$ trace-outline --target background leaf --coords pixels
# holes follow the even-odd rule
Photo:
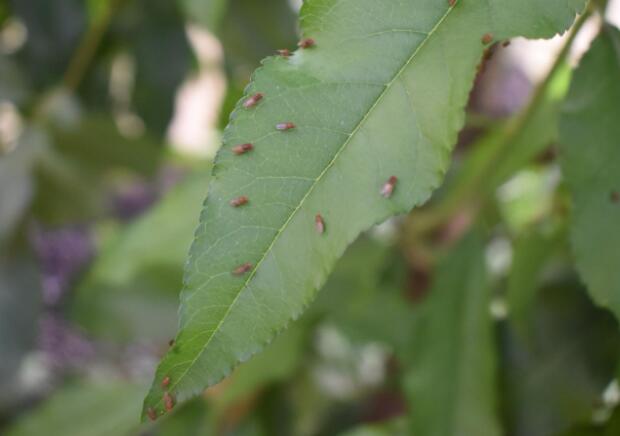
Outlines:
[[[16,391],[18,381],[17,374],[21,363],[26,354],[34,348],[38,329],[37,322],[40,310],[41,301],[39,277],[37,267],[31,255],[14,242],[7,248],[3,248],[0,252],[0,357],[0,372],[3,376],[0,382],[0,409],[11,400],[13,395]]]
[[[37,434],[43,434],[73,436],[91,436],[128,435],[130,431],[138,426],[136,418],[139,408],[139,399],[143,391],[143,386],[132,384],[125,381],[108,381],[77,384],[66,388],[58,392],[38,409],[18,422],[7,432],[7,436],[29,436]]]
[[[196,225],[202,199],[206,193],[209,176],[208,171],[201,171],[189,176],[178,186],[168,193],[160,203],[116,235],[111,237],[102,249],[100,255],[78,288],[73,310],[75,318],[79,323],[97,336],[125,340],[139,337],[143,340],[155,340],[166,341],[173,336],[176,323],[176,305],[182,280],[182,270]]]
[[[431,436],[464,435],[501,435],[496,410],[498,406],[495,385],[496,365],[494,348],[493,325],[489,310],[491,293],[484,262],[484,249],[479,236],[474,234],[466,237],[439,267],[435,275],[436,282],[419,309],[420,321],[416,324],[411,348],[416,351],[407,373],[406,387],[410,403],[411,433]]]
[[[572,243],[578,269],[594,300],[599,304],[610,309],[620,317],[620,269],[617,262],[620,257],[620,233],[617,226],[620,221],[620,148],[617,143],[620,136],[620,109],[617,104],[620,99],[620,83],[617,79],[620,74],[620,31],[607,25],[582,61],[575,74],[569,95],[564,107],[561,123],[562,155],[562,169],[573,198]]]
[[[517,336],[513,330],[506,325],[502,330],[503,388],[506,419],[510,434],[517,436],[545,436],[567,430],[572,424],[589,421],[595,408],[600,404],[603,391],[614,377],[620,342],[617,325],[612,316],[604,310],[596,308],[588,300],[584,289],[574,283],[573,276],[560,275],[555,281],[538,290],[535,301],[530,310],[526,337]]]

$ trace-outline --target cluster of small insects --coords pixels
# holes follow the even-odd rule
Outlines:
[[[396,177],[392,175],[383,186],[379,194],[386,198],[390,198],[394,191],[397,181]],[[241,105],[246,109],[251,109],[256,107],[266,96],[262,93],[255,93],[246,99]],[[245,154],[254,150],[254,145],[250,143],[233,146],[232,151],[235,155],[240,156]],[[233,269],[232,274],[236,276],[242,276],[251,271],[254,266],[250,263],[245,263]],[[321,214],[315,215],[315,228],[317,233],[321,235],[325,233],[326,229],[325,220]],[[230,206],[236,208],[244,206],[250,202],[248,196],[240,196],[229,201]],[[293,130],[297,126],[292,122],[286,121],[275,124],[275,129],[282,132]],[[306,38],[299,41],[298,46],[301,49],[309,49],[316,46],[315,40],[311,38]],[[288,49],[282,49],[277,51],[278,55],[285,58],[291,57],[292,52]],[[452,6],[452,2],[456,3],[456,0],[450,0]]]
[[[164,407],[166,412],[171,412],[175,405],[175,399],[173,395],[168,391],[168,387],[170,386],[171,380],[170,376],[165,376],[161,382],[161,386],[165,391],[162,398],[164,403]],[[154,422],[158,417],[156,410],[152,407],[147,408],[147,414],[149,418]]]

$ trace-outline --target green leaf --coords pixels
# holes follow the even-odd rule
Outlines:
[[[496,416],[495,367],[495,356],[492,321],[489,309],[491,293],[484,262],[484,246],[476,234],[467,236],[438,268],[435,274],[435,283],[428,298],[420,308],[420,320],[414,331],[414,338],[411,347],[415,352],[416,357],[408,370],[406,387],[411,407],[411,433],[416,435],[445,436],[457,434],[466,436],[485,435],[491,436],[500,434],[499,424]]]
[[[23,358],[35,345],[37,330],[37,321],[40,313],[41,301],[40,279],[35,262],[30,253],[22,249],[12,241],[9,247],[2,246],[0,253],[0,373],[2,377],[0,381],[0,409],[6,403],[14,403],[13,395],[19,390],[17,374]]]
[[[129,3],[124,17],[127,27],[121,37],[135,58],[136,71],[132,99],[132,106],[144,121],[149,130],[164,137],[173,114],[177,89],[182,83],[192,65],[193,59],[190,45],[186,34],[185,25],[180,8],[175,1],[165,0],[137,0]]]
[[[57,84],[60,80],[87,26],[87,16],[84,1],[80,0],[56,0],[52,2],[47,0],[9,0],[10,8],[15,17],[23,23],[27,30],[27,38],[24,45],[14,56],[20,63],[23,72],[28,75],[29,81],[37,88],[41,90]]]
[[[381,1],[373,0],[317,0],[305,2],[301,14],[302,34],[315,39],[317,46],[296,52],[291,58],[268,58],[256,73],[247,94],[262,93],[266,96],[255,108],[245,109],[239,104],[224,135],[224,145],[215,163],[210,191],[188,263],[180,312],[180,330],[175,347],[164,357],[144,406],[163,410],[161,379],[171,376],[170,389],[181,402],[222,379],[233,366],[255,354],[307,306],[326,279],[335,262],[361,231],[426,201],[446,171],[450,152],[464,118],[463,111],[483,47],[481,36],[490,31],[498,39],[514,36],[549,37],[569,26],[583,0],[460,2],[453,8],[434,0]],[[392,175],[400,178],[391,199],[380,195],[381,188]],[[255,150],[242,156],[233,155],[233,145],[254,142]],[[327,232],[319,234],[313,229],[316,213],[323,214]],[[228,202],[241,195],[249,196],[249,205],[233,208]],[[251,271],[241,277],[231,274],[239,265],[252,263]],[[275,131],[275,124],[290,121],[298,127],[286,132]]]
[[[524,338],[528,336],[534,304],[536,300],[536,294],[540,287],[540,280],[543,273],[549,266],[550,257],[557,251],[564,236],[564,232],[557,232],[549,235],[542,232],[536,231],[522,235],[515,243],[514,256],[511,270],[509,274],[506,295],[510,318],[517,332]]]
[[[304,347],[309,337],[308,327],[312,324],[306,321],[293,326],[273,341],[261,354],[254,357],[245,365],[237,368],[223,384],[223,392],[210,401],[219,412],[232,404],[248,396],[264,386],[289,378],[299,368],[304,352]]]
[[[202,436],[206,435],[217,434],[217,427],[211,415],[206,399],[199,397],[186,403],[171,415],[162,421],[158,422],[152,434],[155,436]]]
[[[528,323],[529,336],[525,339],[515,334],[510,325],[504,325],[502,336],[503,401],[508,434],[516,436],[547,436],[567,429],[573,424],[590,420],[596,406],[600,403],[603,392],[614,376],[620,347],[620,336],[617,325],[612,315],[605,310],[594,307],[587,297],[586,292],[577,282],[577,278],[572,274],[568,276],[561,276],[545,288],[538,290]]]
[[[0,155],[0,206],[0,242],[4,241],[5,237],[10,234],[28,207],[33,195],[33,172],[35,160],[40,150],[41,142],[44,141],[39,132],[33,129],[27,129],[19,138],[16,149],[5,155]]]
[[[27,79],[19,67],[19,65],[5,55],[0,54],[0,100],[6,100],[14,102],[16,104],[21,104],[30,97],[29,84]]]
[[[620,410],[616,409],[608,421],[602,424],[596,424],[576,426],[570,430],[562,433],[557,436],[615,436],[620,434]]]
[[[473,150],[467,154],[455,177],[446,182],[446,198],[442,200],[440,208],[459,202],[463,202],[463,198],[490,196],[517,171],[529,163],[547,147],[558,140],[558,120],[561,103],[567,92],[570,71],[566,66],[558,70],[544,85],[540,98],[533,101],[519,114],[506,122],[494,127],[471,146]]]
[[[131,138],[124,135],[119,131],[113,120],[101,115],[90,115],[73,124],[66,126],[56,126],[52,129],[54,148],[66,158],[90,172],[98,172],[107,171],[119,168],[151,176],[159,166],[160,149],[157,143],[148,136],[136,138]]]
[[[116,178],[131,176],[152,176],[160,165],[161,149],[149,136],[137,138],[129,138],[121,134],[112,120],[100,115],[92,115],[61,126],[55,125],[51,130],[51,134],[43,137],[42,142],[48,142],[38,159],[36,171],[36,191],[33,207],[35,216],[44,222],[56,224],[82,219],[89,219],[101,215],[105,207],[105,188],[110,188],[111,182]],[[55,99],[54,104],[60,104]]]
[[[617,262],[620,257],[620,233],[617,228],[620,221],[620,148],[617,141],[620,136],[620,79],[620,31],[607,26],[585,56],[576,72],[562,115],[561,128],[562,153],[561,157],[563,173],[573,198],[573,208],[571,238],[577,267],[594,300],[599,304],[610,309],[620,318],[620,269]]]
[[[212,32],[216,32],[219,30],[222,20],[225,15],[229,0],[179,0],[183,10],[190,21],[203,26]]]
[[[27,414],[17,421],[13,427],[8,430],[5,436],[28,436],[41,434],[71,436],[107,436],[112,435],[129,436],[140,423],[135,419],[139,409],[137,405],[145,387],[122,381],[108,381],[104,383],[81,383],[61,389],[39,407]]]
[[[176,323],[176,305],[179,289],[182,283],[182,270],[197,222],[201,200],[206,193],[209,176],[207,170],[189,176],[162,199],[156,206],[109,240],[77,290],[73,310],[76,321],[96,335],[119,340],[167,340],[173,336]]]
[[[410,336],[405,333],[413,330],[415,315],[411,302],[406,300],[403,289],[406,285],[403,261],[389,246],[380,243],[367,236],[362,236],[348,248],[344,255],[337,263],[333,272],[314,303],[307,313],[307,316],[319,318],[324,323],[339,329],[348,339],[357,344],[366,344],[372,342],[379,342],[385,345],[401,359],[405,361],[410,353]]]

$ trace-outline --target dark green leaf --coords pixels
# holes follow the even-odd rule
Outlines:
[[[11,9],[14,15],[22,21],[26,27],[28,33],[25,45],[16,55],[33,85],[42,90],[59,82],[87,26],[87,18],[83,0],[10,0]]]
[[[30,95],[29,85],[26,78],[16,62],[4,55],[0,55],[0,101],[7,100],[19,105],[25,101]]]
[[[415,357],[408,371],[406,386],[411,408],[411,433],[416,435],[439,436],[455,435],[474,436],[482,434],[492,436],[501,434],[498,420],[496,416],[497,400],[495,389],[495,356],[492,321],[489,309],[491,293],[484,262],[484,246],[477,235],[468,235],[438,268],[435,274],[436,282],[426,300],[420,308],[420,320],[415,327],[412,349]]]
[[[570,430],[562,433],[556,436],[616,436],[620,434],[620,411],[616,410],[606,423],[595,425],[596,424],[576,426]]]
[[[540,283],[544,270],[548,268],[551,256],[559,249],[560,243],[565,235],[561,233],[548,235],[541,232],[534,231],[523,235],[516,241],[512,266],[508,279],[507,290],[507,302],[509,310],[510,318],[515,328],[523,337],[527,337],[527,330],[531,325],[532,307],[536,300],[536,294],[540,287]]]
[[[34,203],[34,212],[38,218],[45,222],[52,223],[87,219],[101,215],[106,206],[106,188],[110,189],[114,177],[141,176],[153,176],[159,165],[161,154],[161,148],[147,136],[139,138],[129,138],[121,134],[112,120],[102,116],[91,116],[62,127],[56,126],[52,128],[48,140],[49,144],[39,158],[36,171],[37,179]]]
[[[620,257],[620,233],[617,228],[620,221],[620,148],[617,143],[620,136],[620,79],[620,33],[616,28],[606,27],[582,61],[575,74],[569,95],[564,107],[561,123],[562,165],[564,175],[573,197],[572,238],[573,249],[578,269],[592,296],[597,303],[612,310],[620,318],[620,269],[617,262]]]
[[[40,280],[34,260],[28,253],[13,246],[3,247],[0,253],[0,373],[2,377],[0,381],[0,407],[6,402],[10,402],[18,387],[16,374],[26,353],[34,347],[37,331],[37,323],[40,307]]]
[[[140,19],[133,21],[126,37],[136,61],[135,87],[132,98],[133,107],[143,120],[150,131],[164,136],[172,117],[176,91],[186,77],[192,64],[192,54],[186,34],[182,17],[176,2],[168,0],[140,0],[135,2],[135,8],[140,10]]]
[[[594,409],[601,400],[602,392],[613,378],[620,347],[620,338],[615,321],[609,313],[593,306],[572,275],[546,288],[539,290],[532,308],[528,328],[529,336],[523,340],[507,326],[503,333],[504,385],[506,420],[512,436],[546,436],[565,430],[575,423],[589,421]]]
[[[15,226],[29,205],[33,194],[33,172],[36,155],[41,152],[41,144],[44,140],[40,133],[34,129],[25,131],[18,141],[16,149],[5,155],[0,155],[0,242],[2,242]]]
[[[390,422],[373,425],[366,425],[340,434],[340,436],[404,436],[410,434],[406,430],[406,420],[398,419]]]

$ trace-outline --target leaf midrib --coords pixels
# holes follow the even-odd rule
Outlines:
[[[267,256],[272,249],[279,238],[296,214],[302,207],[307,199],[324,176],[334,164],[347,146],[355,136],[394,84],[408,67],[454,9],[454,7],[450,7],[439,20],[407,60],[390,81],[385,86],[385,88],[357,125],[326,167],[317,177],[301,200],[296,208],[292,211],[287,219],[280,228],[254,268],[238,291],[234,299],[220,321],[214,329],[202,349],[190,363],[185,370],[170,387],[171,392],[184,378],[197,361],[201,357],[237,302],[242,292],[248,285]],[[157,404],[158,405],[163,401],[160,399]]]

